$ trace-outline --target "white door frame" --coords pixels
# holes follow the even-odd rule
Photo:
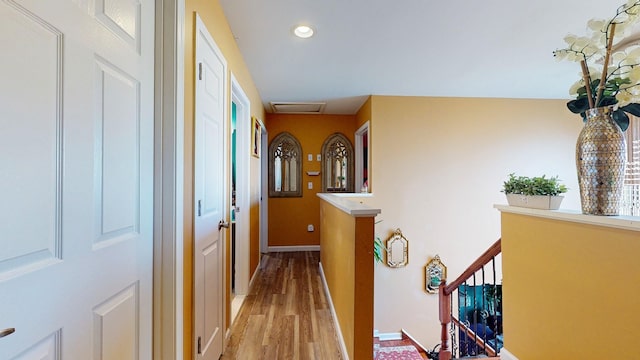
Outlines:
[[[369,128],[370,130],[370,122],[366,121],[355,133],[355,185],[354,192],[369,192],[368,187],[366,191],[364,191],[363,184],[364,183],[363,174],[364,165],[362,157],[363,157],[363,138],[366,133],[367,135],[367,161],[368,179],[370,178],[369,171],[370,173],[371,165],[370,147],[371,138]]]
[[[250,101],[235,77],[232,72],[231,77],[231,101],[236,104],[236,213],[235,234],[236,244],[235,263],[236,267],[235,280],[235,295],[246,295],[248,292],[250,275],[249,274],[250,236],[249,232],[250,228],[250,160],[251,119]]]
[[[265,126],[262,126],[261,143],[261,155],[260,184],[259,198],[260,220],[259,232],[260,234],[260,250],[261,254],[269,253],[268,246],[268,167],[269,163],[268,142],[268,132]]]
[[[154,206],[154,236],[153,345],[153,360],[174,360],[183,358],[183,330],[184,326],[183,313],[183,254],[184,242],[183,238],[184,140],[184,96],[185,0],[161,0],[156,3],[155,92]]]

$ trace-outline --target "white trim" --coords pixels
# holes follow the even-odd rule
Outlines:
[[[354,217],[368,217],[375,216],[381,213],[380,209],[373,208],[367,205],[342,196],[337,196],[331,193],[316,193],[317,196],[331,204],[335,207],[350,215]],[[353,194],[354,197],[359,195]]]
[[[184,0],[163,0],[156,3],[155,28],[155,75],[154,192],[154,224],[153,317],[153,358],[160,360],[183,359],[183,331],[184,327],[183,310],[183,258],[183,245],[184,132],[184,15],[185,5]]]
[[[349,358],[345,342],[343,337],[338,319],[332,300],[331,296],[323,269],[322,265],[323,264],[319,263],[319,270],[324,290],[330,309],[332,317],[334,321],[334,325],[336,332],[336,334],[340,347],[341,354],[343,359],[349,360]]]
[[[362,159],[363,136],[366,132],[368,144],[371,138],[369,132],[370,122],[366,121],[360,128],[356,130],[355,135],[355,187],[354,191],[359,192],[363,192],[363,187],[364,179],[362,175],[364,166]],[[370,146],[371,145],[367,144],[367,166],[368,172],[371,167],[370,154]],[[368,193],[369,191],[368,187],[364,193]]]
[[[598,226],[615,228],[634,231],[640,231],[640,217],[628,216],[605,216],[583,215],[580,211],[563,209],[557,210],[545,210],[503,205],[494,205],[495,208],[502,212],[539,217],[557,220],[580,223]]]
[[[261,144],[262,150],[261,148],[260,171],[259,199],[260,219],[260,252],[263,253],[268,251],[268,175],[268,161],[269,157],[268,152],[268,133],[266,127],[262,125]]]
[[[505,348],[503,347],[500,351],[499,355],[501,360],[519,360],[516,356],[511,353]]]
[[[402,329],[401,332],[403,334],[410,339],[411,339],[412,342],[421,348],[425,353],[430,351],[419,342],[411,335],[404,329]]]
[[[380,341],[399,340],[403,339],[402,338],[402,334],[400,333],[378,333],[378,337]]]
[[[305,246],[269,246],[268,249],[269,252],[288,252],[309,251],[320,251],[320,245],[309,245]]]
[[[235,295],[244,295],[248,293],[250,278],[249,262],[250,250],[249,242],[250,232],[250,179],[254,177],[250,172],[250,162],[251,156],[250,152],[251,126],[251,115],[250,102],[246,94],[238,82],[233,73],[231,73],[231,95],[230,108],[232,103],[236,103],[236,208],[240,210],[236,212],[235,221],[235,238],[236,242],[235,263]]]

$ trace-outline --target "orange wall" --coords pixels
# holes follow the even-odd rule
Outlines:
[[[231,90],[230,81],[232,73],[250,100],[251,106],[251,115],[264,119],[264,110],[261,99],[241,55],[218,0],[186,0],[185,9],[185,90],[184,169],[184,309],[184,359],[193,359],[192,345],[193,341],[192,336],[193,321],[192,317],[193,299],[193,165],[194,100],[195,56],[195,11],[199,14],[227,62],[229,83],[227,89],[228,99],[230,99]],[[251,175],[251,208],[257,207],[258,199],[258,176]],[[230,301],[230,272],[227,268],[226,287],[226,318],[225,329],[229,327]],[[228,231],[226,231],[226,264],[230,264],[230,249]],[[253,157],[250,164],[252,173],[260,169],[259,160]],[[251,259],[259,257],[259,249],[252,245],[250,250],[252,254]],[[257,235],[257,230],[251,229],[252,237],[252,242],[258,242],[253,237]],[[250,270],[252,274],[258,264],[252,262]],[[252,226],[256,226],[257,221],[252,218],[250,222]],[[227,129],[227,136],[230,137],[230,129]],[[227,108],[227,115],[231,114],[231,110]],[[229,220],[229,212],[225,215]]]
[[[328,136],[336,132],[341,132],[354,144],[354,133],[357,128],[354,115],[289,115],[267,114],[267,127],[270,141],[282,131],[288,131],[297,138],[301,145],[303,154],[302,159],[302,180],[303,196],[295,198],[269,198],[268,205],[269,209],[268,232],[269,246],[307,246],[320,244],[319,223],[319,198],[315,195],[321,191],[321,176],[308,176],[305,171],[321,171],[321,162],[316,161],[316,155],[321,153],[323,143]],[[312,232],[307,232],[307,224],[313,224],[316,230]],[[313,189],[308,191],[307,182],[313,182]],[[308,161],[307,154],[313,154],[313,161]]]

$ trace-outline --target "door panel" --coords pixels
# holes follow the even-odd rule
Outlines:
[[[0,285],[0,329],[15,327],[16,333],[0,339],[0,359],[151,359],[151,301],[152,258],[154,2],[150,0],[0,0],[0,44],[4,55],[0,57],[0,153],[0,197]],[[129,41],[99,18],[99,12],[129,33]]]
[[[194,316],[196,359],[216,360],[220,357],[223,348],[224,272],[224,251],[222,232],[218,225],[220,221],[225,221],[225,161],[226,157],[225,132],[225,115],[226,63],[219,50],[199,17],[196,17],[196,84],[195,117],[194,202],[195,206],[194,235]]]
[[[12,278],[32,269],[46,267],[59,261],[61,257],[61,221],[62,115],[59,110],[62,106],[62,45],[62,34],[41,18],[14,3],[0,3],[0,46],[13,56],[0,56],[0,67],[3,79],[0,83],[0,102],[3,114],[0,118],[0,148],[2,169],[11,169],[0,173],[0,184],[3,200],[0,204],[0,216],[3,220],[0,226],[1,235],[0,260],[0,280]],[[40,100],[37,106],[29,106],[32,97]],[[24,226],[25,219],[31,219],[32,226]],[[27,70],[32,71],[31,76],[21,75]]]

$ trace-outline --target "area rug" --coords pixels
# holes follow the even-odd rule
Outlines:
[[[377,354],[374,360],[423,360],[423,359],[415,347],[410,345],[408,346],[386,347],[381,347],[377,349]]]

